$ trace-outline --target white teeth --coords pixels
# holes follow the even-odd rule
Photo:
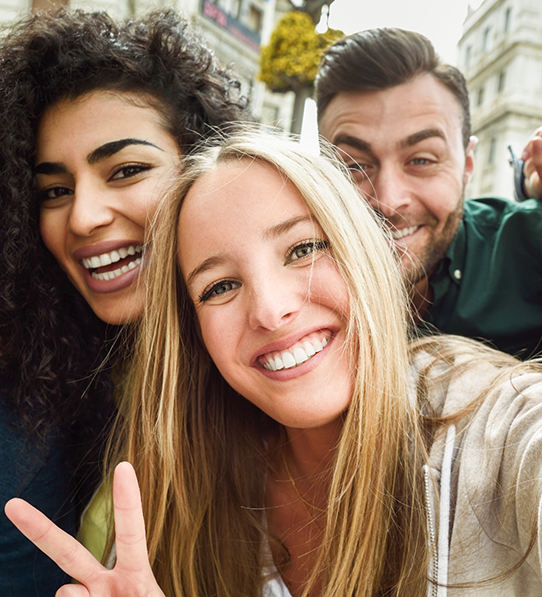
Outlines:
[[[413,234],[418,228],[418,226],[412,226],[412,227],[400,229],[400,230],[395,229],[391,230],[390,231],[392,239],[397,240],[409,235]]]
[[[104,254],[99,257],[100,265],[102,266],[106,266],[111,264],[112,262],[111,256],[108,254]]]
[[[93,272],[91,274],[92,277],[97,280],[111,280],[127,272],[132,270],[138,266],[142,262],[142,258],[139,257],[121,268],[108,272],[101,273]]]
[[[141,253],[143,249],[141,245],[130,245],[129,247],[125,247],[106,253],[88,258],[83,258],[82,261],[83,266],[88,269],[94,269],[115,263],[125,258],[129,255],[134,255],[137,253]]]
[[[287,369],[294,367],[296,365],[296,361],[294,357],[290,352],[286,351],[284,351],[281,355],[282,360],[284,364],[284,368]]]
[[[299,365],[308,360],[309,357],[303,348],[298,347],[294,349],[294,353],[293,355],[297,364]]]
[[[322,350],[329,342],[329,338],[324,337],[322,340],[316,340],[312,342],[305,342],[302,347],[297,347],[293,350],[293,354],[289,351],[283,351],[280,356],[270,357],[268,361],[262,364],[266,370],[275,371],[292,368],[305,362]]]
[[[309,357],[314,356],[312,355],[316,354],[316,351],[312,344],[306,341],[303,347],[305,351],[308,356]]]

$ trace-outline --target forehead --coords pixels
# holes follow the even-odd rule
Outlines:
[[[196,181],[185,198],[181,211],[181,218],[191,217],[212,218],[216,219],[216,214],[223,212],[232,215],[238,214],[254,221],[267,220],[276,213],[289,214],[300,210],[308,211],[304,201],[294,185],[274,167],[263,162],[246,158],[244,159],[222,163]]]
[[[181,251],[181,263],[188,257],[195,258],[194,251],[212,251],[218,246],[224,247],[265,238],[268,231],[281,222],[310,214],[308,207],[294,185],[283,176],[272,166],[248,159],[243,159],[239,161],[224,163],[197,180],[186,196],[179,216],[179,246],[184,247]]]
[[[447,141],[451,144],[462,143],[462,113],[458,100],[446,86],[429,74],[423,74],[409,82],[384,90],[364,92],[342,92],[336,95],[326,109],[320,120],[320,133],[333,143],[342,135],[351,135],[362,139],[372,144],[401,140],[419,131],[429,129],[441,129]]]
[[[117,137],[138,136],[133,133],[147,134],[151,132],[158,132],[166,134],[161,115],[150,103],[150,99],[144,93],[132,93],[97,90],[74,99],[63,100],[47,108],[40,119],[37,135],[38,151],[43,150],[46,144],[56,142],[65,143],[73,139],[81,143],[88,139],[92,143],[99,143]]]

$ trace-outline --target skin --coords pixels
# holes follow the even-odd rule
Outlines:
[[[117,324],[132,320],[141,314],[144,304],[144,286],[138,282],[146,261],[113,280],[95,280],[83,265],[83,259],[128,247],[143,245],[147,223],[153,214],[159,199],[171,183],[180,162],[179,148],[175,139],[164,127],[159,113],[147,103],[143,95],[102,91],[96,91],[75,100],[64,101],[49,108],[42,117],[37,134],[36,181],[40,199],[40,230],[44,242],[74,285],[83,296],[99,318],[109,323]],[[110,272],[141,257],[141,253],[123,258],[120,262],[95,269],[99,273]]]
[[[474,139],[464,149],[461,132],[461,111],[457,99],[445,86],[429,74],[422,74],[411,81],[385,90],[365,92],[340,92],[330,103],[321,117],[319,125],[321,134],[338,147],[340,154],[350,167],[358,188],[373,208],[383,216],[394,236],[405,235],[393,241],[400,257],[404,277],[413,287],[413,291],[425,299],[430,298],[427,278],[434,270],[452,241],[462,217],[464,188],[474,169]]]

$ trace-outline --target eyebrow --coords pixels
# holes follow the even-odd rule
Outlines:
[[[313,219],[308,215],[297,216],[273,226],[264,232],[263,238],[269,240],[276,238],[286,233],[298,224],[306,221],[310,221]],[[212,256],[205,260],[191,272],[187,278],[186,284],[188,288],[196,276],[207,270],[225,263],[226,259],[222,254],[217,256]]]
[[[110,157],[119,152],[126,147],[132,145],[141,145],[153,147],[163,152],[165,150],[150,142],[145,140],[134,138],[127,138],[106,143],[97,148],[87,155],[87,162],[92,165],[102,160]],[[36,174],[54,175],[67,173],[67,169],[63,163],[57,162],[42,162],[36,166],[34,170]]]
[[[345,134],[340,134],[335,140],[334,138],[333,144],[337,146],[341,144],[345,144],[350,146],[356,149],[361,151],[365,151],[372,154],[373,152],[371,146],[371,144],[359,138],[355,137]]]
[[[117,153],[129,145],[141,145],[153,147],[163,152],[164,150],[149,141],[133,138],[128,138],[110,142],[103,145],[92,151],[87,157],[88,163],[92,165]]]
[[[412,134],[400,142],[400,147],[404,148],[411,147],[429,138],[438,137],[445,141],[446,141],[446,137],[443,131],[438,128],[427,128]],[[372,155],[374,155],[371,144],[362,139],[345,134],[341,134],[333,142],[334,145],[346,144],[360,151],[364,151]]]
[[[422,130],[411,135],[404,140],[400,143],[401,147],[410,147],[415,145],[421,142],[426,139],[436,137],[446,141],[446,137],[444,133],[441,129],[437,128],[431,128]]]

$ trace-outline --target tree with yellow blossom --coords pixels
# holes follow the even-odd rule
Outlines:
[[[315,31],[315,23],[308,12],[303,12],[299,10],[293,10],[284,14],[275,27],[268,45],[262,48],[260,56],[260,66],[259,79],[267,84],[270,90],[277,92],[293,91],[296,95],[292,132],[300,132],[301,116],[305,98],[311,95],[321,56],[325,49],[344,35],[342,31],[329,29],[324,33],[320,34]]]

